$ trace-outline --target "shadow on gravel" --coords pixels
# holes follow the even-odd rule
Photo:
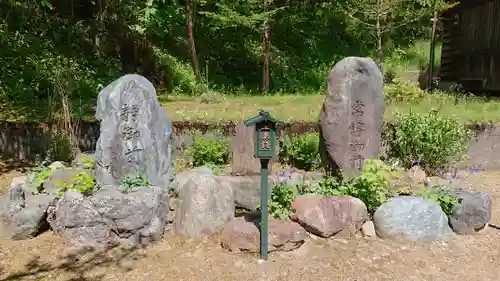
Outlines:
[[[25,265],[23,270],[19,272],[11,274],[6,274],[6,268],[0,268],[0,281],[35,280],[51,280],[54,276],[69,275],[65,281],[97,281],[104,280],[105,274],[89,277],[85,277],[89,272],[96,269],[110,267],[117,267],[127,272],[132,270],[131,263],[126,262],[133,261],[145,256],[136,252],[141,248],[134,248],[130,247],[126,248],[122,246],[113,246],[105,249],[96,250],[88,249],[76,250],[61,256],[54,262],[50,262],[41,261],[39,256],[33,258]]]

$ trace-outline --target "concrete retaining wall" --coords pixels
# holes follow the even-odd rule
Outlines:
[[[24,161],[33,161],[37,155],[44,153],[46,145],[48,142],[48,129],[47,125],[36,123],[16,123],[2,122],[0,125],[0,156],[5,159],[14,159]],[[465,164],[466,166],[490,170],[495,170],[500,169],[500,125],[479,125],[475,124],[469,126],[474,133],[469,145],[468,154],[471,159]],[[223,135],[230,138],[234,135],[234,123],[228,123],[208,124],[200,122],[174,122],[174,143],[176,155],[181,155],[183,150],[192,144],[194,132],[199,131],[208,137],[213,136]],[[80,148],[84,151],[93,151],[99,135],[99,124],[94,122],[90,122],[81,124]],[[278,128],[278,136],[304,133],[317,131],[318,127],[316,123],[296,123],[286,125]]]

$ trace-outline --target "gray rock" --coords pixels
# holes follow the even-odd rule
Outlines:
[[[213,175],[213,171],[211,168],[204,166],[200,167],[198,167],[185,171],[176,174],[170,186],[170,190],[177,196],[179,195],[180,191],[186,184],[190,178],[196,175],[200,174],[204,174]]]
[[[50,168],[52,172],[63,169],[67,168],[67,165],[64,163],[60,161],[56,161],[52,163],[47,167]]]
[[[342,172],[344,177],[349,178],[357,175],[362,168],[365,159],[377,157],[381,146],[381,131],[383,123],[383,116],[385,108],[384,97],[382,90],[383,84],[382,74],[373,61],[369,58],[347,57],[336,64],[328,76],[328,91],[320,115],[320,151],[322,162],[330,173]]]
[[[373,217],[373,221],[375,225],[378,236],[382,238],[403,238],[415,242],[440,242],[444,240],[453,233],[448,224],[448,218],[439,205],[420,197],[406,196],[400,196],[392,198],[377,209]]]
[[[236,206],[249,210],[257,210],[260,204],[261,190],[261,176],[218,176],[217,178],[220,183],[228,188],[232,190]],[[271,178],[269,181],[269,193],[270,195],[273,187]]]
[[[146,174],[149,181],[155,186],[166,189],[170,184],[173,175],[172,162],[172,122],[158,100],[155,89],[151,83],[144,77],[133,74],[128,74],[116,80],[99,92],[96,113],[96,117],[100,122],[100,135],[96,145],[95,155],[96,159],[95,166],[97,183],[102,186],[108,185],[117,186],[122,177],[128,174],[140,172]]]
[[[261,190],[261,176],[217,176],[218,180],[224,185],[228,185],[233,191],[236,206],[249,210],[256,210],[260,204]],[[303,174],[296,172],[278,172],[270,174],[268,185],[270,195],[273,187],[277,184],[282,182],[294,188],[303,182]]]
[[[194,174],[188,181],[185,187],[180,190],[178,206],[176,210],[175,219],[173,227],[176,234],[186,237],[191,238],[210,236],[221,230],[227,222],[234,218],[235,209],[233,192],[229,186],[221,184],[215,176],[207,174]]]
[[[492,204],[491,200],[487,193],[481,192],[476,192],[458,191],[453,193],[458,199],[458,203],[450,217],[450,224],[454,232],[460,234],[472,234],[478,232],[487,227],[488,224],[491,218]]]
[[[376,238],[376,234],[375,227],[373,221],[367,221],[362,225],[361,229],[363,236],[367,238]]]
[[[12,188],[9,190],[9,194],[0,197],[0,237],[16,240],[22,240],[34,237],[43,230],[47,229],[46,212],[54,197],[49,195],[26,196],[26,194],[21,185],[17,184],[13,184]]]
[[[54,232],[61,236],[69,245],[76,247],[96,247],[119,243],[144,244],[161,239],[165,229],[168,211],[168,203],[167,188],[149,187],[124,194],[115,189],[100,190],[94,195],[87,197],[74,190],[67,191],[57,203],[55,207],[48,215],[48,220]]]

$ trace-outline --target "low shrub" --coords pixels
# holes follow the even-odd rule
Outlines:
[[[218,104],[222,103],[225,99],[225,97],[222,93],[212,90],[205,90],[200,96],[200,103],[207,104]]]
[[[451,194],[449,189],[445,186],[435,186],[431,189],[429,188],[425,188],[414,194],[416,196],[420,196],[426,199],[434,202],[439,204],[444,213],[450,216],[453,212],[454,209],[458,202],[457,198]]]
[[[69,133],[62,132],[55,130],[53,130],[49,140],[50,142],[46,152],[48,157],[52,162],[57,161],[61,161],[70,163],[73,159],[75,154],[73,142]]]
[[[282,182],[273,187],[268,205],[269,213],[274,217],[279,219],[284,220],[288,219],[292,212],[292,205],[291,207],[293,201],[297,195],[296,189]]]
[[[350,196],[358,198],[366,204],[369,214],[374,213],[378,207],[387,201],[393,194],[390,188],[390,180],[398,178],[399,174],[390,166],[377,159],[366,159],[364,169],[359,176],[349,181],[344,181],[336,177],[331,177],[318,182],[305,182],[299,183],[297,187],[288,186],[286,183],[281,183],[274,188],[271,194],[269,205],[269,210],[272,215],[278,218],[283,219],[288,218],[291,212],[291,205],[297,194],[317,194],[327,196]]]
[[[399,177],[398,173],[390,166],[377,159],[366,159],[364,167],[360,175],[357,177],[349,181],[342,181],[339,179],[334,177],[325,179],[319,183],[319,187],[317,187],[313,190],[304,190],[305,193],[314,193],[329,196],[350,196],[355,197],[363,201],[367,208],[369,213],[374,213],[378,207],[384,203],[393,195],[390,186],[390,180]]]
[[[306,134],[298,135],[290,137],[288,136],[284,136],[281,141],[279,157],[282,162],[290,165],[299,169],[310,171],[314,170],[319,168],[320,163],[319,161],[320,157],[319,152],[319,135],[316,133],[308,133]]]
[[[397,79],[394,79],[391,84],[386,84],[384,88],[384,94],[386,102],[394,102],[398,103],[407,102],[413,102],[421,100],[425,95],[426,93],[414,84],[410,82]]]
[[[89,156],[85,155],[81,157],[81,161],[83,165],[84,169],[90,169],[90,170],[94,169],[95,162],[93,158]]]
[[[399,160],[404,167],[408,168],[417,162],[428,172],[434,173],[437,168],[444,168],[448,166],[449,161],[458,161],[467,147],[470,136],[469,130],[462,124],[456,120],[449,117],[440,116],[436,110],[431,110],[426,114],[420,114],[410,111],[410,112],[398,115],[388,143],[388,156]]]
[[[38,160],[36,165],[29,170],[29,175],[28,177],[30,185],[36,189],[39,193],[43,191],[43,182],[49,178],[52,174],[52,171],[50,167],[47,166],[51,163],[48,159],[46,159],[42,161]]]
[[[80,172],[70,177],[70,183],[64,180],[56,182],[56,185],[60,187],[60,189],[56,197],[56,198],[60,198],[66,191],[71,190],[76,190],[86,196],[92,195],[94,191],[98,189],[94,176],[86,172]]]
[[[152,185],[147,178],[147,176],[142,173],[135,173],[137,174],[133,174],[125,175],[125,176],[121,178],[119,186],[123,191],[128,191],[137,188],[144,187],[148,187],[152,186]]]
[[[207,165],[219,166],[228,164],[229,160],[230,153],[229,142],[226,140],[205,138],[199,134],[195,134],[193,146],[186,150],[185,153],[191,157],[190,164],[191,167],[197,167]]]

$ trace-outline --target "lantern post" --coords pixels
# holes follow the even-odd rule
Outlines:
[[[267,112],[261,110],[257,116],[249,119],[244,122],[247,127],[251,126],[255,126],[255,152],[254,157],[260,159],[261,167],[261,189],[260,212],[260,254],[262,260],[267,261],[268,257],[268,211],[269,189],[268,183],[269,171],[269,163],[275,154],[276,146],[276,126],[279,122],[275,119]]]

